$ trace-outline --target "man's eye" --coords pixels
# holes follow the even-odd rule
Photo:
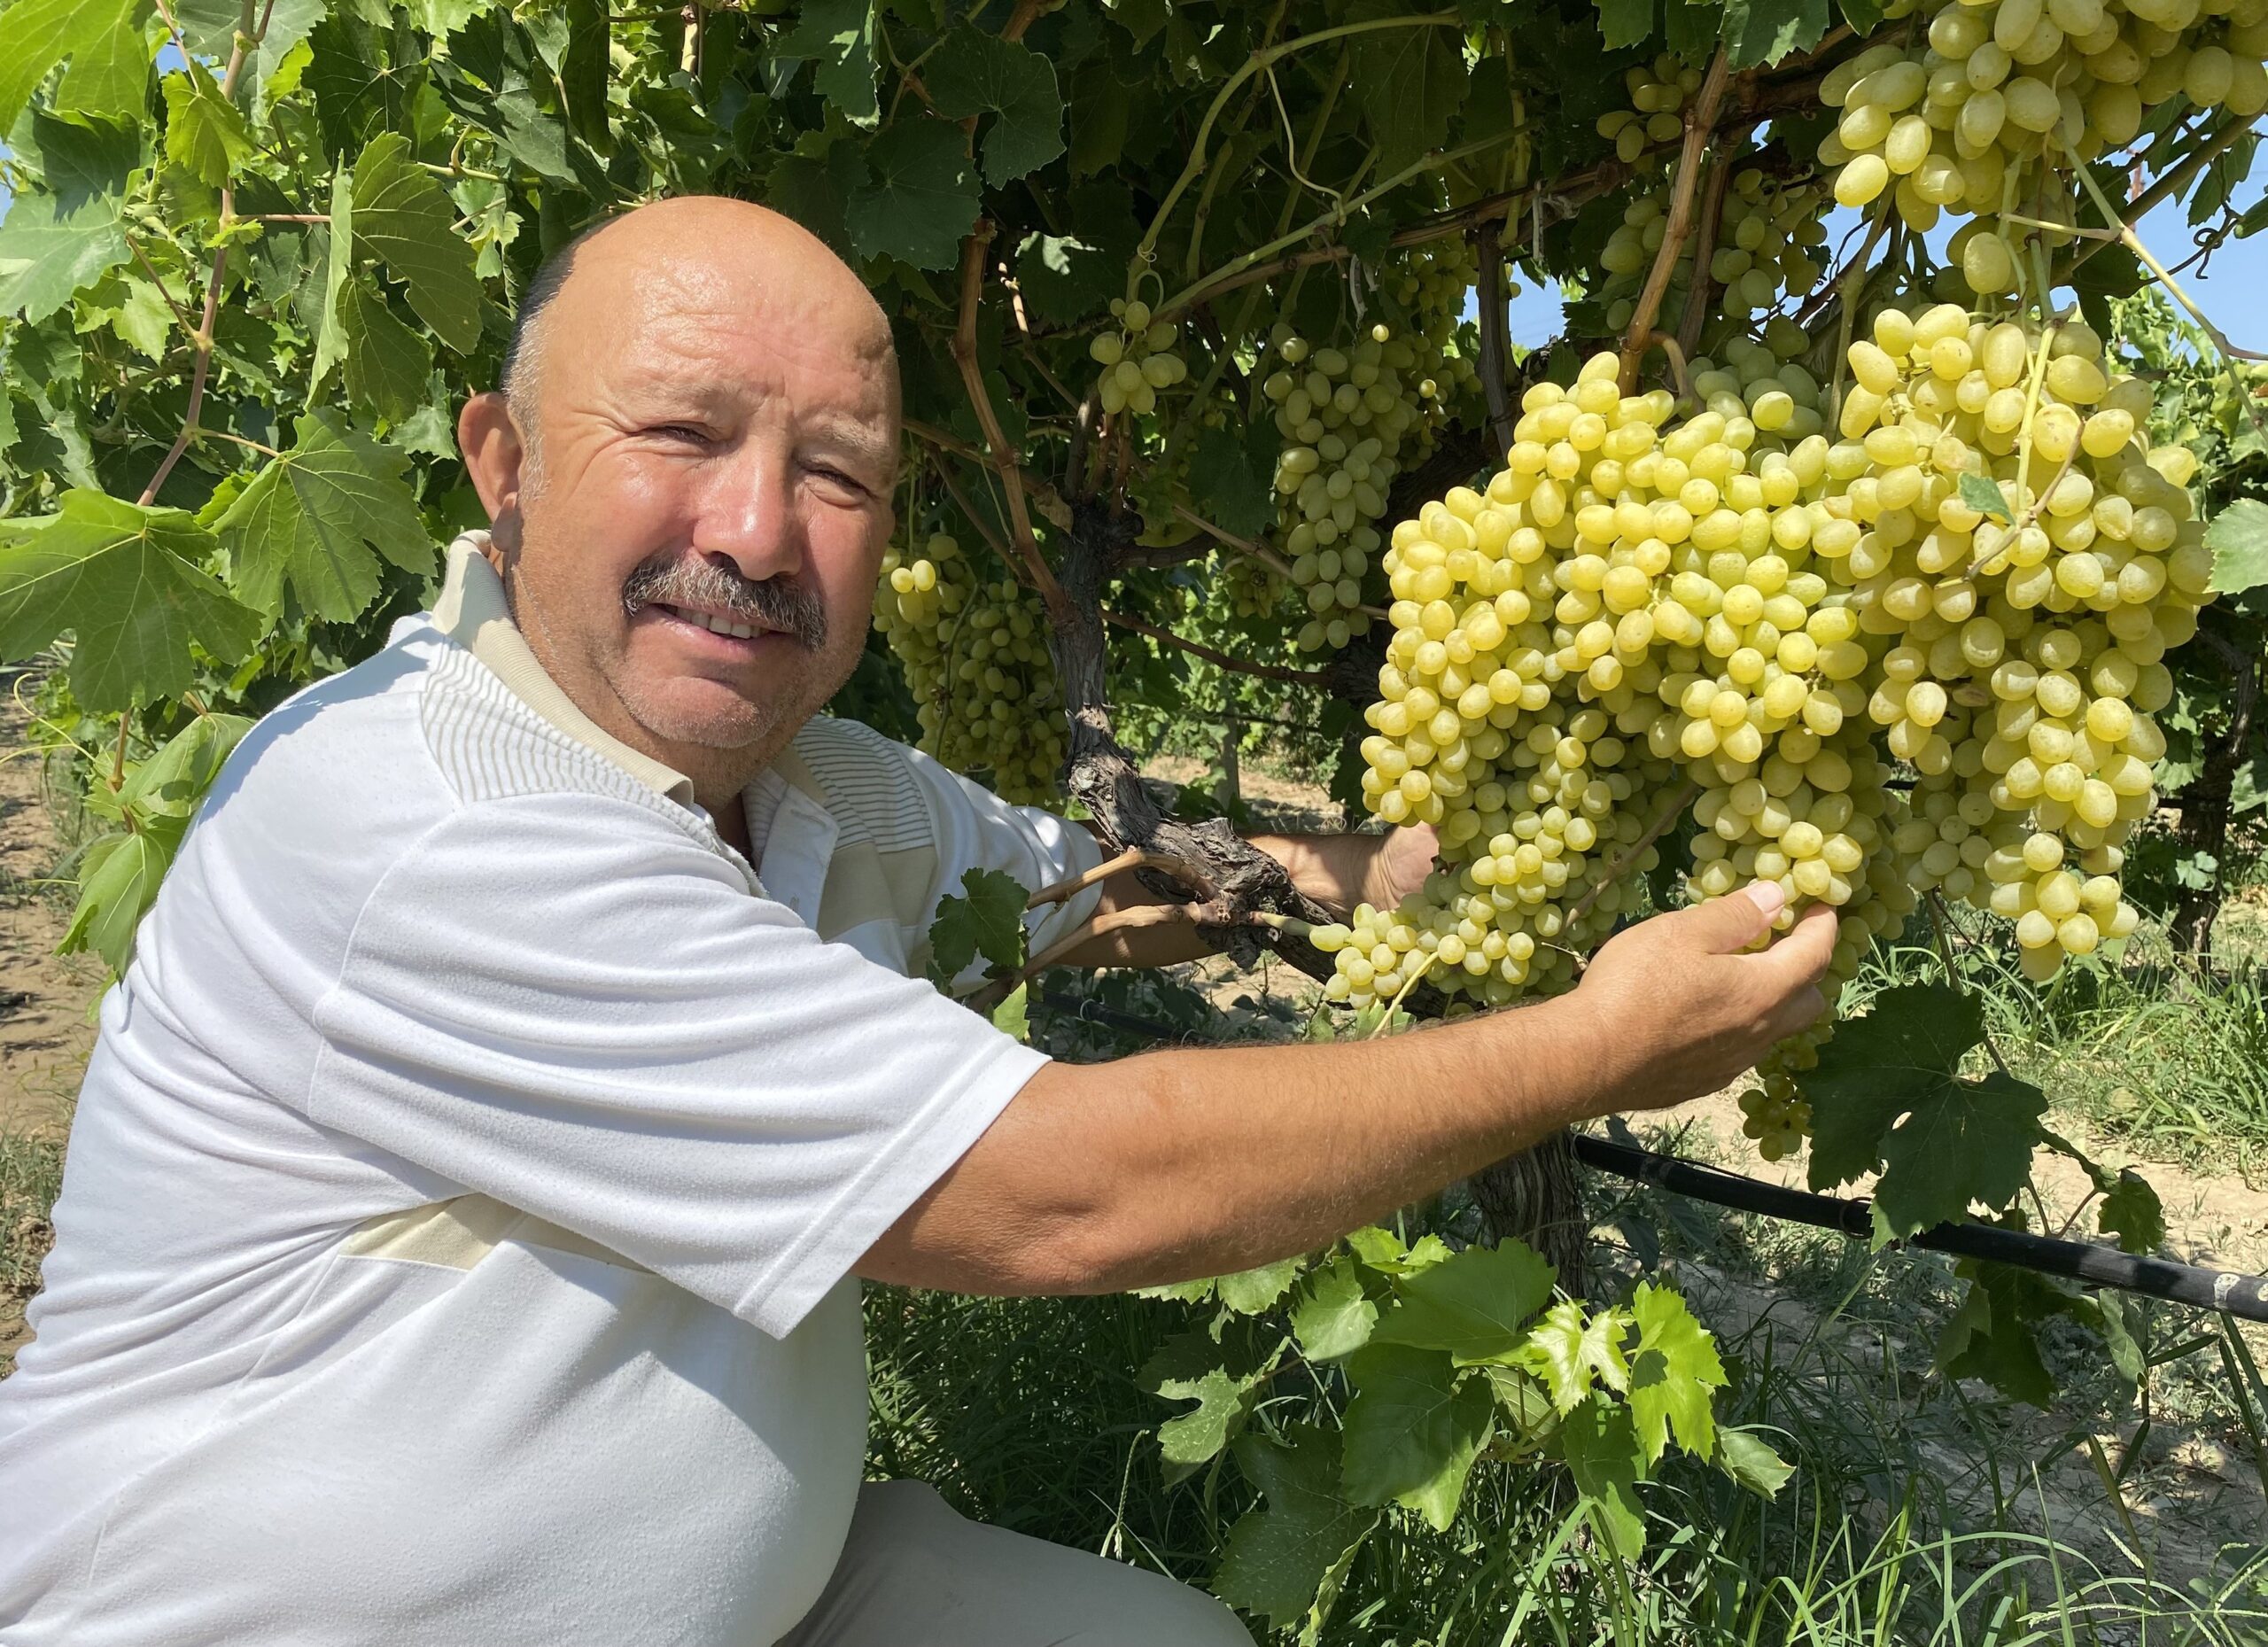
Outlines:
[[[862,498],[870,494],[870,489],[862,482],[840,469],[823,463],[812,463],[806,466],[807,471],[822,480],[842,487]]]
[[[651,426],[648,432],[675,441],[697,445],[705,447],[713,443],[713,439],[706,430],[691,424],[672,423]]]

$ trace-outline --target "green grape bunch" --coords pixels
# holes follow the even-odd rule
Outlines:
[[[1775,307],[1788,294],[1808,292],[1823,270],[1816,252],[1827,237],[1821,217],[1826,189],[1812,179],[1778,179],[1752,165],[1736,171],[1728,188],[1710,260],[1711,315],[1700,336],[1711,346],[1743,330],[1751,316]],[[1617,333],[1629,326],[1637,297],[1665,237],[1674,167],[1668,181],[1634,195],[1599,255],[1601,279],[1587,283],[1604,304],[1606,328]],[[1680,257],[1663,302],[1659,323],[1673,332],[1680,328],[1691,292],[1695,252],[1689,240]],[[1793,322],[1775,315],[1767,325],[1766,340],[1789,359],[1807,351],[1810,341]]]
[[[2268,0],[1927,0],[1925,40],[1877,43],[1830,71],[1821,87],[1821,101],[1842,113],[1817,157],[1835,170],[1834,198],[1844,206],[1864,207],[1887,193],[1904,221],[1918,231],[1933,228],[1942,210],[1978,216],[2012,212],[2069,224],[2072,198],[2051,172],[2124,149],[2142,132],[2153,109],[2176,97],[2252,120],[2268,108]],[[1983,296],[2008,291],[2017,284],[2016,241],[2002,225],[1978,228],[1961,245],[1956,257],[1971,290]]]
[[[1699,69],[1682,64],[1674,54],[1664,51],[1646,65],[1634,66],[1624,72],[1629,106],[1612,110],[1597,119],[1596,133],[1614,144],[1618,159],[1643,170],[1661,165],[1659,155],[1651,151],[1677,142],[1683,131],[1682,110],[1701,87],[1704,75]]]
[[[1150,305],[1138,299],[1113,299],[1109,308],[1120,322],[1119,329],[1099,332],[1090,343],[1089,354],[1099,368],[1096,382],[1096,397],[1106,416],[1130,410],[1138,416],[1148,416],[1156,409],[1158,393],[1186,380],[1187,364],[1173,349],[1178,332],[1173,322],[1153,320]]]
[[[987,579],[950,533],[932,532],[919,555],[894,546],[884,552],[874,620],[897,660],[917,706],[923,750],[958,772],[990,772],[996,792],[1018,803],[1044,804],[1056,796],[1067,744],[1060,692],[1046,646],[1047,621],[1039,598],[1012,579]]]

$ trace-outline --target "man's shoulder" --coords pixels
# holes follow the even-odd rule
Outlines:
[[[821,797],[850,842],[865,838],[885,851],[933,845],[936,828],[931,798],[916,774],[924,757],[862,723],[835,716],[819,716],[808,722],[797,732],[793,747],[821,789]]]

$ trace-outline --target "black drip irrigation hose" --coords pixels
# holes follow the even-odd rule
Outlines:
[[[1973,1223],[1943,1224],[1905,1239],[1901,1245],[2062,1277],[2087,1285],[2156,1297],[2256,1322],[2268,1322],[2268,1278],[2234,1273],[2127,1254],[2098,1244],[2064,1240]],[[1871,1202],[1864,1198],[1839,1199],[1785,1187],[1595,1135],[1577,1133],[1573,1139],[1576,1154],[1587,1165],[1665,1191],[1733,1210],[1829,1229],[1857,1240],[1872,1238]],[[1043,1005],[1074,1017],[1132,1033],[1179,1042],[1185,1037],[1169,1025],[1049,990],[1039,996]]]
[[[2124,1253],[2098,1244],[2070,1241],[1972,1223],[1944,1224],[1907,1238],[1903,1245],[2033,1270],[2221,1312],[2252,1321],[2268,1322],[2268,1278],[2232,1273]],[[1573,1139],[1576,1153],[1588,1165],[1661,1189],[1728,1208],[1834,1230],[1852,1239],[1869,1239],[1873,1232],[1870,1202],[1864,1198],[1837,1199],[1774,1185],[1604,1138],[1579,1133]]]

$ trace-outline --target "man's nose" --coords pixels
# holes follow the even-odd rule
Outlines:
[[[726,557],[750,582],[801,572],[804,561],[803,532],[793,506],[793,476],[788,456],[758,441],[747,441],[726,462],[710,467],[693,524],[694,548],[699,552]]]

